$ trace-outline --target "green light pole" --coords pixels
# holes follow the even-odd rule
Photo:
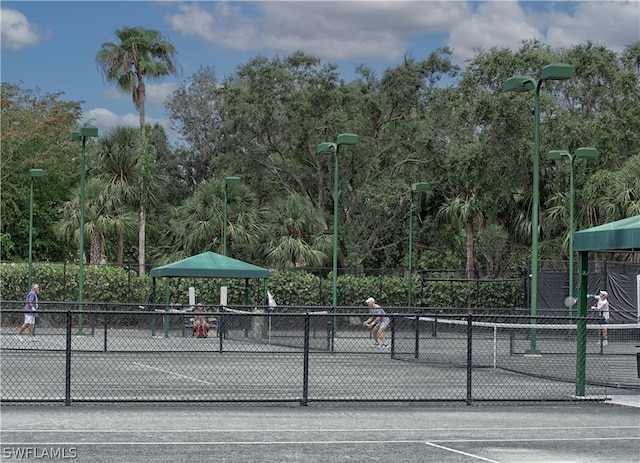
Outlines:
[[[573,77],[573,67],[567,64],[551,64],[542,68],[540,79],[536,81],[533,77],[523,76],[512,77],[506,80],[503,87],[504,91],[523,92],[535,90],[534,97],[534,149],[533,172],[532,237],[531,266],[531,285],[530,308],[532,325],[536,325],[537,305],[537,280],[538,258],[538,232],[539,210],[539,178],[540,156],[539,150],[540,138],[540,89],[543,82],[547,80],[565,80]],[[532,327],[530,348],[526,353],[534,355],[539,354],[535,329]]]
[[[412,308],[412,284],[413,268],[412,264],[413,260],[413,217],[414,213],[413,202],[413,198],[414,192],[425,192],[431,190],[431,185],[428,183],[421,182],[412,184],[412,189],[410,193],[410,205],[409,228],[409,243],[408,270],[409,274],[408,289],[408,307]]]
[[[319,144],[316,149],[316,153],[334,153],[334,199],[333,236],[333,261],[332,300],[334,313],[337,306],[337,272],[338,238],[338,208],[339,186],[339,169],[338,171],[339,149],[341,145],[356,145],[358,142],[358,136],[354,134],[340,134],[337,138],[336,143],[324,142]],[[335,317],[334,319],[333,336],[335,336],[336,327],[335,326]]]
[[[85,126],[80,128],[78,132],[71,132],[71,141],[82,141],[81,162],[80,195],[80,201],[79,210],[80,214],[79,235],[79,262],[78,285],[78,310],[83,311],[83,291],[84,269],[84,244],[85,200],[85,185],[86,169],[85,165],[86,149],[86,139],[89,137],[98,137],[98,127]],[[77,335],[83,335],[83,314],[79,313]]]
[[[597,157],[598,153],[597,149],[593,148],[584,147],[578,148],[574,154],[571,154],[567,151],[561,150],[553,150],[548,152],[547,157],[550,160],[559,160],[565,158],[569,160],[570,166],[570,184],[569,189],[570,193],[569,202],[569,223],[570,227],[569,234],[569,284],[568,299],[566,305],[569,309],[569,316],[572,317],[572,308],[575,303],[573,295],[573,278],[574,274],[573,270],[574,256],[573,246],[574,222],[574,163],[576,158],[593,158]]]
[[[30,179],[30,213],[29,236],[28,263],[28,288],[31,288],[32,282],[32,254],[33,232],[33,197],[34,179],[38,177],[42,177],[44,175],[44,171],[41,169],[29,169]]]
[[[240,177],[225,177],[224,194],[224,201],[223,224],[223,255],[227,257],[227,220],[228,198],[228,185],[236,185],[240,183]]]

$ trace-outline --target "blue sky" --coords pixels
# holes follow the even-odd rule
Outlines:
[[[102,43],[115,41],[114,31],[124,26],[139,26],[160,31],[176,46],[181,75],[147,83],[147,122],[157,122],[170,129],[162,101],[201,66],[213,67],[219,81],[257,54],[282,57],[299,50],[338,65],[343,78],[350,80],[357,65],[365,64],[381,73],[387,68],[397,65],[407,53],[417,59],[425,58],[438,47],[449,46],[454,50],[453,59],[462,66],[476,48],[507,47],[517,50],[523,40],[537,38],[554,47],[564,47],[591,40],[619,52],[626,44],[640,40],[640,1],[579,1],[563,2],[503,1],[351,1],[138,1],[89,2],[85,1],[1,1],[1,78],[3,82],[18,83],[25,88],[39,88],[45,92],[64,92],[63,99],[83,101],[83,120],[98,126],[101,134],[118,125],[138,126],[139,117],[128,94],[123,94],[104,82],[95,62],[95,56]]]

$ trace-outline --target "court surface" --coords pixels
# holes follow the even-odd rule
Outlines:
[[[0,411],[1,461],[53,461],[68,460],[82,462],[256,462],[392,462],[403,463],[426,462],[519,462],[576,462],[621,463],[637,461],[640,450],[640,408],[607,402],[579,402],[575,403],[514,405],[510,404],[489,405],[435,404],[315,403],[309,406],[292,405],[220,404],[150,405],[127,404],[19,405],[3,405]]]

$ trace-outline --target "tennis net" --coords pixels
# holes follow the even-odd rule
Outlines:
[[[467,319],[435,316],[424,316],[408,317],[394,317],[393,332],[393,358],[452,366],[464,367],[471,363],[474,368],[488,368],[501,369],[530,375],[571,381],[575,379],[577,354],[580,345],[584,345],[587,366],[591,382],[639,387],[635,355],[640,338],[640,324],[605,324],[589,319],[584,332],[579,331],[577,325],[566,320],[538,318],[534,322],[510,322],[486,320],[471,321]]]

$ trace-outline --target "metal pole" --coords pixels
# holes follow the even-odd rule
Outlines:
[[[223,255],[226,256],[227,254],[227,185],[225,181],[224,190],[224,211],[223,216],[224,214],[223,221]]]
[[[28,253],[29,251],[28,260],[28,287],[30,290],[32,283],[32,252],[33,230],[33,190],[34,178],[35,177],[31,176],[30,187],[30,213],[29,236],[29,246]]]
[[[336,337],[336,320],[335,315],[337,304],[337,270],[338,248],[338,207],[339,185],[339,172],[338,168],[339,164],[339,149],[340,145],[336,143],[334,161],[334,213],[333,228],[334,226],[333,235],[333,264],[332,287],[332,302],[334,315],[333,320],[333,337]]]
[[[579,288],[578,313],[577,322],[576,348],[577,352],[576,365],[576,396],[585,396],[586,374],[586,358],[587,324],[587,296],[588,274],[588,252],[583,251],[578,253],[578,269],[580,281]]]
[[[409,273],[408,290],[408,307],[411,308],[412,306],[412,252],[413,254],[412,245],[413,240],[412,235],[413,209],[413,190],[411,190],[410,195],[410,206],[409,229],[409,244],[408,269]]]
[[[78,310],[82,313],[83,307],[83,291],[84,269],[84,247],[85,198],[85,162],[86,136],[82,136],[81,168],[80,191],[80,215],[79,238],[79,263],[78,286]],[[83,314],[81,313],[80,312],[78,322],[78,335],[83,335]]]
[[[534,129],[534,149],[533,172],[533,194],[532,217],[532,239],[531,262],[531,287],[530,308],[531,322],[532,326],[530,340],[530,348],[527,353],[530,354],[539,354],[537,347],[537,336],[535,328],[537,311],[537,283],[538,261],[538,232],[539,210],[539,179],[540,157],[539,151],[540,135],[540,88],[543,80],[539,80],[536,85],[534,99],[534,112],[535,116]]]
[[[569,316],[571,322],[573,307],[573,289],[574,287],[573,282],[574,274],[573,270],[574,258],[573,244],[574,224],[574,163],[575,155],[569,155],[570,161],[570,196],[569,200],[570,208],[570,225],[569,248],[569,291],[568,293],[571,304],[569,307]]]

